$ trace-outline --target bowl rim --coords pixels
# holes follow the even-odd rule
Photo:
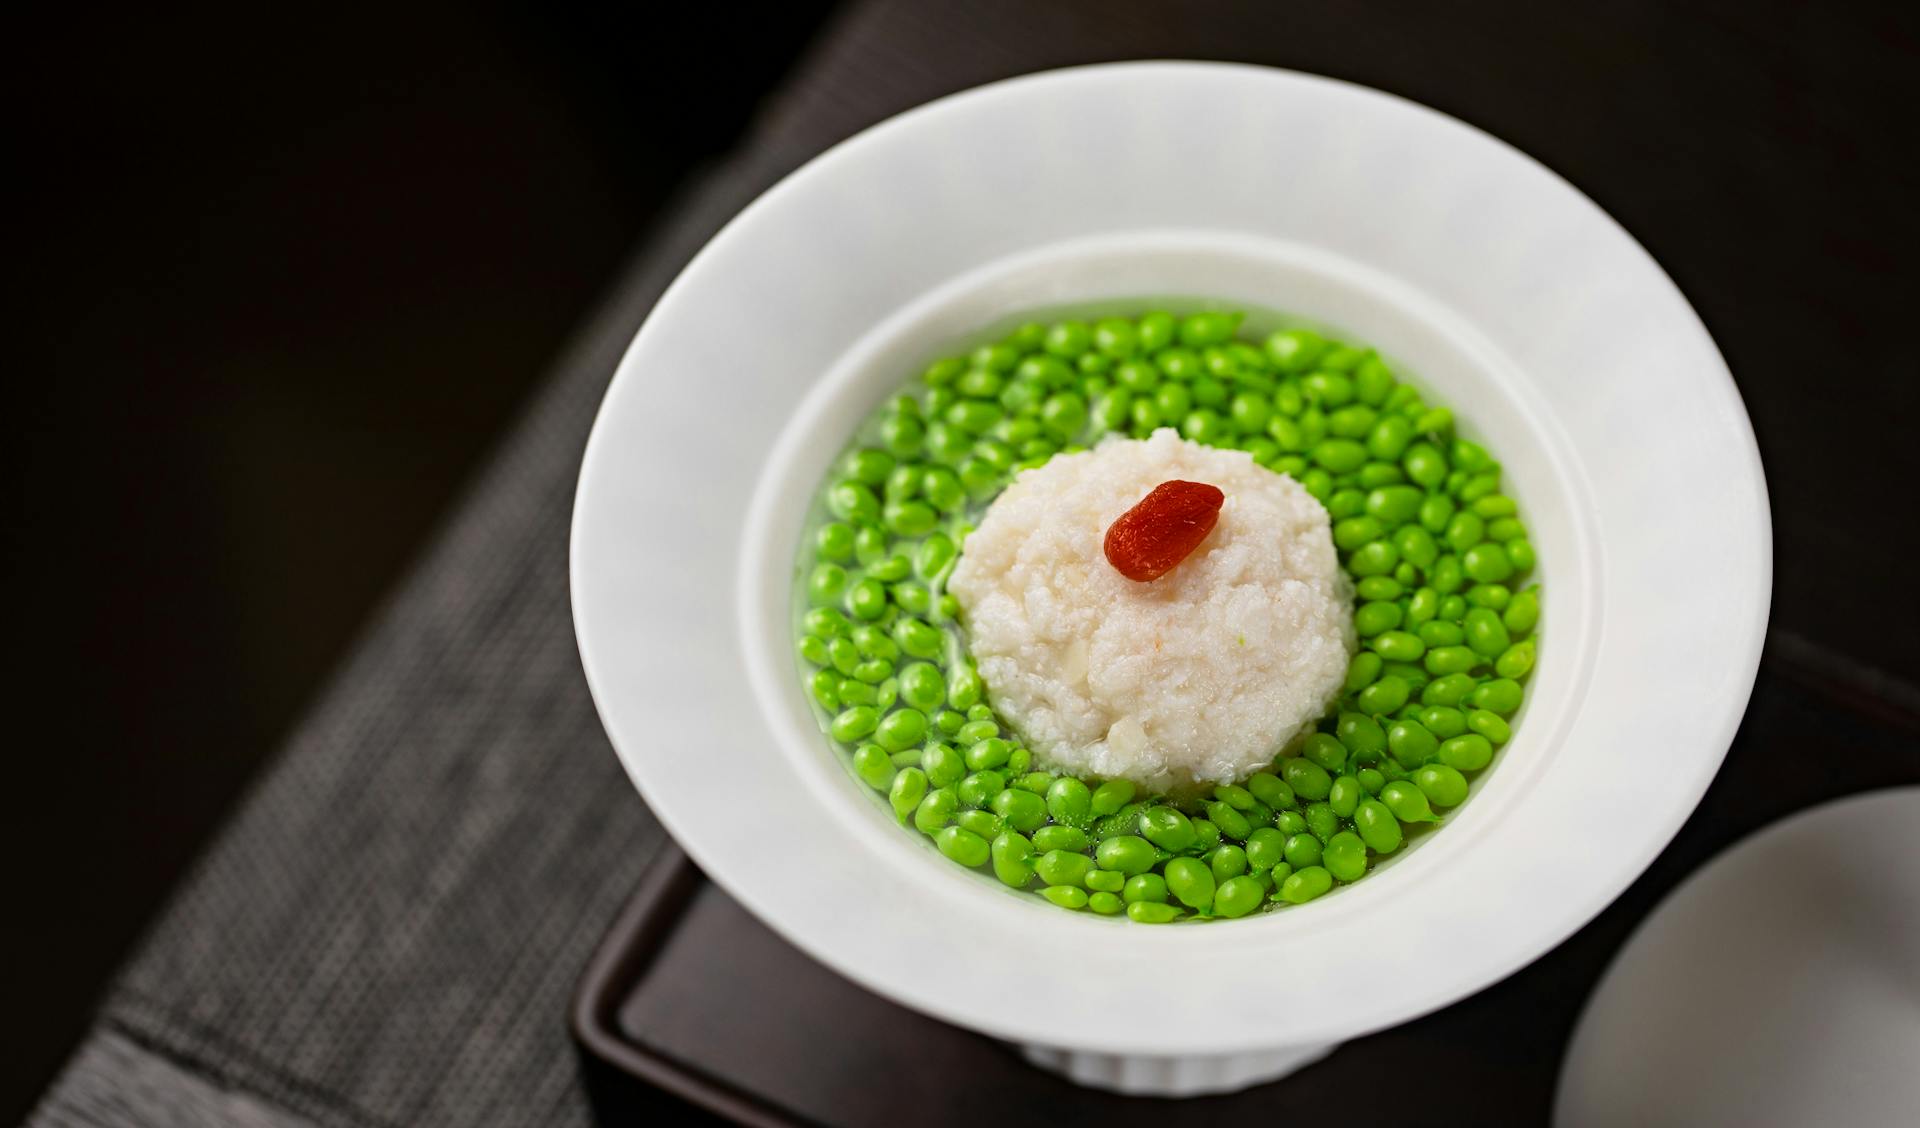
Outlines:
[[[1242,64],[1143,62],[1076,67],[1015,78],[951,95],[878,124],[815,157],[748,206],[700,251],[664,293],[625,355],[588,441],[575,507],[570,561],[575,627],[591,692],[617,753],[663,823],[712,877],[771,926],[827,965],[879,992],[966,1025],[1016,1039],[1117,1052],[1169,1052],[1166,1041],[1116,1023],[1072,1015],[1062,1022],[994,1011],[939,995],[895,974],[879,974],[798,921],[791,904],[770,895],[773,882],[757,878],[716,847],[718,840],[648,755],[642,703],[631,690],[615,688],[613,651],[628,645],[611,626],[599,524],[610,521],[608,478],[617,473],[615,420],[629,417],[638,372],[699,279],[772,210],[843,163],[952,115],[990,109],[1003,112],[1012,104],[1099,82],[1256,82],[1289,88],[1286,97],[1309,89],[1421,127],[1442,127],[1519,159],[1609,227],[1624,250],[1653,271],[1712,360],[1701,373],[1745,459],[1738,479],[1753,504],[1742,531],[1754,600],[1740,631],[1729,629],[1726,648],[1730,667],[1720,682],[1721,706],[1689,773],[1669,783],[1673,801],[1655,823],[1637,828],[1635,842],[1577,902],[1566,902],[1550,922],[1529,925],[1529,942],[1435,992],[1403,993],[1392,1002],[1346,1016],[1354,1021],[1301,1023],[1278,1045],[1351,1036],[1419,1015],[1496,981],[1546,951],[1596,914],[1639,874],[1676,831],[1714,775],[1741,717],[1759,660],[1771,586],[1771,535],[1758,452],[1735,386],[1705,329],[1657,263],[1603,212],[1549,170],[1486,134],[1407,100],[1335,80]],[[1245,1040],[1189,1031],[1171,1052],[1220,1052],[1250,1048]],[[1259,927],[1237,922],[1192,933]],[[619,616],[632,623],[631,607]]]

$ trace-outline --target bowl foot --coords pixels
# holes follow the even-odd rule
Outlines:
[[[1179,1098],[1232,1092],[1283,1078],[1329,1055],[1340,1043],[1331,1043],[1225,1055],[1180,1056],[1120,1055],[1080,1052],[1033,1045],[1020,1046],[1023,1056],[1033,1064],[1084,1086],[1130,1095]]]

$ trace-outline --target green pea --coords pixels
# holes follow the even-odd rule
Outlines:
[[[1228,804],[1218,801],[1211,801],[1204,805],[1208,813],[1208,821],[1216,827],[1222,836],[1236,840],[1244,840],[1252,828],[1252,824],[1246,816]]]
[[[967,773],[961,755],[946,743],[932,742],[925,746],[920,759],[920,765],[933,787],[946,787],[959,783]]]
[[[1093,912],[1100,915],[1117,915],[1124,911],[1126,905],[1112,892],[1101,891],[1088,894],[1086,907]]]
[[[1167,883],[1159,873],[1142,873],[1130,876],[1123,888],[1122,898],[1130,904],[1135,903],[1161,903],[1166,901],[1170,895]]]
[[[1357,704],[1363,712],[1376,716],[1393,713],[1406,703],[1411,692],[1411,686],[1402,676],[1384,676],[1362,690],[1357,695]]]
[[[1341,831],[1330,839],[1323,852],[1322,865],[1334,877],[1343,882],[1354,882],[1364,875],[1367,869],[1367,847],[1363,840],[1352,831]]]
[[[1530,589],[1514,595],[1503,616],[1503,624],[1512,635],[1523,637],[1534,630],[1540,615],[1540,600],[1537,590]]]
[[[937,788],[927,792],[915,809],[913,815],[914,826],[924,833],[931,835],[950,823],[961,807],[957,794],[951,788]]]
[[[991,737],[972,744],[965,750],[964,756],[969,770],[976,771],[998,768],[1007,763],[1015,746],[1012,742],[1003,738]]]
[[[1265,341],[1265,349],[1268,356],[1282,373],[1296,374],[1307,371],[1327,349],[1327,342],[1318,334],[1308,329],[1288,329],[1271,334]]]
[[[1284,835],[1289,836],[1300,833],[1308,833],[1310,829],[1303,814],[1298,811],[1289,810],[1280,812],[1275,817],[1274,824]]]
[[[1499,617],[1494,611],[1484,608],[1475,608],[1467,613],[1465,620],[1466,639],[1470,648],[1483,657],[1494,658],[1503,652],[1512,644],[1509,633]]]
[[[873,733],[879,723],[879,716],[876,710],[868,706],[854,706],[837,715],[830,724],[830,734],[834,740],[844,743],[850,743]]]
[[[815,672],[808,681],[809,694],[824,710],[835,711],[841,708],[843,703],[841,677],[835,671],[823,669]]]
[[[1471,702],[1475,707],[1505,716],[1514,713],[1522,703],[1523,692],[1519,683],[1510,679],[1501,678],[1482,683],[1473,692]]]
[[[903,824],[915,811],[928,791],[928,778],[922,769],[914,767],[902,768],[893,778],[889,788],[889,803],[898,821]]]
[[[915,662],[907,665],[899,673],[899,690],[902,701],[908,706],[929,714],[943,702],[945,695],[945,681],[937,668],[926,662]]]
[[[1449,528],[1455,509],[1455,503],[1451,497],[1442,493],[1429,493],[1422,502],[1418,516],[1420,525],[1432,534],[1440,534]]]
[[[1457,646],[1442,646],[1427,652],[1424,664],[1427,671],[1437,676],[1466,672],[1481,664],[1481,658],[1469,647]]]
[[[878,618],[885,612],[887,605],[887,594],[884,586],[879,580],[869,577],[856,582],[847,593],[847,608],[855,618],[871,621]]]
[[[1406,611],[1406,621],[1411,626],[1417,627],[1434,619],[1438,612],[1440,596],[1432,587],[1421,587],[1415,591],[1408,601]]]
[[[1248,778],[1245,786],[1255,796],[1257,800],[1271,808],[1278,809],[1294,806],[1295,797],[1291,787],[1269,772],[1259,772]]]
[[[1049,812],[1056,821],[1075,826],[1083,826],[1089,821],[1091,802],[1091,792],[1083,782],[1073,777],[1061,777],[1050,786],[1046,799]]]
[[[1456,622],[1460,621],[1468,608],[1463,598],[1456,594],[1449,594],[1443,597],[1439,611],[1439,618],[1447,621]]]
[[[1426,651],[1425,643],[1416,634],[1395,630],[1383,633],[1372,639],[1369,645],[1387,661],[1409,662],[1419,659]]]
[[[1108,318],[1098,321],[1093,327],[1091,339],[1093,347],[1106,355],[1119,359],[1125,359],[1134,355],[1139,346],[1139,337],[1132,323],[1122,318]]]
[[[1022,775],[1013,781],[1011,786],[1031,793],[1041,798],[1044,804],[1044,797],[1056,777],[1044,771],[1033,771]]]
[[[1234,876],[1219,883],[1212,899],[1212,910],[1215,916],[1227,919],[1235,919],[1249,914],[1259,907],[1265,896],[1265,891],[1259,881],[1250,876]]]
[[[1348,560],[1348,570],[1355,578],[1390,573],[1399,561],[1399,551],[1386,540],[1375,540],[1352,552]]]
[[[1088,872],[1084,880],[1086,887],[1090,890],[1112,894],[1119,894],[1124,887],[1127,876],[1121,873],[1102,869],[1095,869]]]
[[[1309,494],[1317,499],[1324,500],[1332,491],[1332,477],[1327,471],[1318,467],[1315,467],[1306,471],[1299,479],[1302,486]]]
[[[1380,601],[1363,604],[1354,614],[1354,624],[1357,634],[1363,638],[1373,638],[1400,625],[1403,610],[1397,603]]]
[[[1046,800],[1029,791],[1005,788],[995,794],[991,800],[993,811],[1018,831],[1027,834],[1036,833],[1046,822]]]
[[[981,701],[984,689],[978,673],[970,666],[963,666],[949,673],[947,699],[954,708],[964,710],[970,708]]]
[[[1430,490],[1438,488],[1444,481],[1448,472],[1447,461],[1438,448],[1427,442],[1418,442],[1409,447],[1400,463],[1411,481]]]
[[[1501,654],[1494,664],[1495,672],[1502,678],[1516,680],[1526,675],[1532,669],[1535,659],[1535,643],[1530,639],[1514,644]]]
[[[815,541],[817,554],[824,560],[844,563],[852,559],[854,544],[854,531],[850,526],[839,522],[828,522],[820,527],[816,534]]]
[[[1415,435],[1412,423],[1399,415],[1388,415],[1378,419],[1367,438],[1367,451],[1374,458],[1397,462],[1406,452]]]
[[[1032,836],[1036,849],[1043,851],[1062,851],[1084,857],[1090,841],[1085,832],[1075,827],[1058,824],[1048,824],[1032,832]]]
[[[1383,789],[1379,799],[1398,820],[1404,823],[1431,822],[1439,820],[1431,810],[1426,796],[1414,783],[1406,781],[1396,781],[1387,784]]]
[[[1319,864],[1322,856],[1322,846],[1320,841],[1311,834],[1298,834],[1288,838],[1283,845],[1284,860],[1297,870],[1302,868]]]
[[[1356,693],[1373,684],[1380,676],[1383,660],[1375,653],[1363,651],[1354,656],[1350,661],[1345,682],[1345,690],[1350,693]]]
[[[1284,781],[1298,797],[1311,801],[1325,800],[1330,791],[1332,779],[1328,772],[1318,764],[1301,757],[1290,757],[1281,764],[1281,774]]]
[[[1191,819],[1176,809],[1165,806],[1156,806],[1143,809],[1139,818],[1139,829],[1142,836],[1155,845],[1174,853],[1182,852],[1194,843],[1196,835]]]
[[[958,733],[966,722],[963,714],[951,709],[941,709],[934,717],[936,729],[945,736],[951,737]]]
[[[1330,804],[1324,801],[1310,803],[1305,810],[1305,816],[1308,832],[1324,844],[1337,829],[1339,818],[1332,810]]]
[[[1244,853],[1249,866],[1256,871],[1268,870],[1276,863],[1284,860],[1284,846],[1287,835],[1273,827],[1261,827],[1251,832],[1245,842]]]
[[[1089,804],[1089,813],[1094,816],[1105,816],[1114,813],[1132,799],[1136,787],[1131,781],[1123,779],[1105,781],[1093,790]]]
[[[990,811],[982,809],[964,809],[955,818],[956,825],[989,841],[1004,829],[1003,821]]]
[[[1493,749],[1492,744],[1484,737],[1478,734],[1467,734],[1447,740],[1440,747],[1438,756],[1440,763],[1461,772],[1482,770],[1491,761]]]
[[[1367,460],[1367,451],[1363,445],[1350,439],[1329,438],[1321,441],[1311,451],[1312,459],[1329,472],[1335,474],[1343,474],[1355,472]]]
[[[1537,563],[1537,555],[1531,543],[1523,538],[1515,538],[1505,543],[1504,548],[1514,574],[1523,575],[1531,571]]]
[[[1465,550],[1461,557],[1461,564],[1465,573],[1474,580],[1484,583],[1497,583],[1510,577],[1514,572],[1514,567],[1504,548],[1496,543],[1481,543]]]
[[[1511,591],[1503,584],[1476,583],[1466,593],[1466,600],[1471,607],[1488,609],[1494,612],[1499,612],[1505,609],[1511,601]]]
[[[1479,498],[1471,503],[1475,513],[1486,518],[1510,517],[1517,513],[1517,504],[1512,498],[1496,494]]]
[[[1159,902],[1134,901],[1126,903],[1126,914],[1131,921],[1144,924],[1159,924],[1171,922],[1180,916],[1180,911],[1172,905]]]
[[[1439,549],[1431,534],[1418,524],[1408,524],[1398,529],[1392,542],[1405,561],[1423,570],[1431,567],[1439,557]]]
[[[1457,769],[1441,764],[1430,764],[1415,770],[1411,780],[1431,804],[1441,807],[1455,807],[1466,799],[1469,790],[1467,781]]]
[[[1354,815],[1354,827],[1358,835],[1374,853],[1383,855],[1392,853],[1402,844],[1404,836],[1398,820],[1381,799],[1366,799],[1359,804]]]
[[[1308,736],[1302,745],[1301,754],[1305,759],[1320,766],[1328,772],[1336,772],[1343,767],[1347,759],[1348,751],[1340,741],[1332,735],[1317,732]]]
[[[1486,710],[1474,710],[1468,714],[1467,721],[1469,729],[1485,738],[1491,743],[1497,746],[1505,743],[1511,738],[1511,730],[1508,722],[1493,712]]]
[[[840,708],[848,708],[859,706],[874,706],[877,713],[880,703],[878,694],[874,686],[860,681],[849,680],[839,683],[837,690]]]
[[[1375,489],[1366,496],[1365,508],[1367,513],[1391,527],[1405,523],[1416,516],[1424,497],[1420,490],[1409,486],[1397,485]]]
[[[1420,701],[1423,705],[1451,707],[1461,704],[1476,688],[1479,683],[1470,674],[1456,673],[1439,677],[1428,683],[1421,692]]]
[[[1323,867],[1316,865],[1302,869],[1298,868],[1280,884],[1278,894],[1280,899],[1292,904],[1303,904],[1322,896],[1330,890],[1333,882],[1332,875]]]
[[[1093,867],[1093,861],[1083,854],[1054,849],[1040,855],[1035,863],[1035,869],[1042,881],[1054,886],[1078,886],[1082,884],[1086,875]]]
[[[874,659],[857,663],[852,673],[853,678],[871,685],[877,685],[892,675],[893,669],[892,664],[884,660]]]
[[[1084,889],[1068,885],[1050,885],[1040,891],[1042,896],[1057,906],[1071,910],[1078,910],[1088,907],[1090,897]]]
[[[1257,800],[1252,792],[1243,787],[1228,784],[1215,786],[1212,792],[1214,797],[1239,811],[1249,810],[1256,804]]]
[[[1129,875],[1146,874],[1156,862],[1156,854],[1153,845],[1145,839],[1134,835],[1119,835],[1102,840],[1095,848],[1095,861],[1101,869],[1114,871]]]
[[[927,735],[928,723],[925,714],[915,709],[903,708],[888,714],[878,722],[874,734],[874,740],[889,752],[899,752],[919,744]]]
[[[1384,729],[1371,717],[1361,713],[1342,712],[1336,721],[1335,736],[1339,743],[1349,752],[1355,762],[1370,762],[1388,747]]]
[[[1396,722],[1388,728],[1387,733],[1389,746],[1395,760],[1410,769],[1425,763],[1437,753],[1439,743],[1434,734],[1418,721],[1404,720]]]
[[[1216,889],[1216,881],[1208,867],[1196,859],[1182,857],[1169,860],[1164,869],[1164,876],[1168,890],[1177,900],[1191,908],[1198,909],[1209,907]]]
[[[1328,802],[1335,814],[1346,819],[1351,816],[1359,801],[1366,793],[1356,776],[1344,775],[1335,779],[1329,793]]]
[[[1467,731],[1466,714],[1457,708],[1436,705],[1423,709],[1419,717],[1419,722],[1441,741],[1460,735]]]

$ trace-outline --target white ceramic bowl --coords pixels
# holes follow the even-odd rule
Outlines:
[[[662,298],[621,364],[588,445],[574,516],[572,574],[576,627],[591,688],[616,750],[654,811],[708,874],[787,939],[869,989],[951,1021],[1032,1046],[1085,1080],[1175,1092],[1232,1085],[1317,1047],[1413,1018],[1488,985],[1556,945],[1623,890],[1675,833],[1718,767],[1743,710],[1758,661],[1770,591],[1770,532],[1763,479],[1749,425],[1724,363],[1683,297],[1640,247],[1586,198],[1524,155],[1456,121],[1376,91],[1280,71],[1218,64],[1136,63],[1067,70],[995,84],[916,109],[834,147],[754,202],[700,253]],[[1136,309],[1172,297],[1286,311],[1373,344],[1495,448],[1532,529],[1546,590],[1540,663],[1514,740],[1444,829],[1355,886],[1302,908],[1220,925],[1155,928],[1063,911],[953,866],[893,819],[833,754],[808,711],[795,667],[789,598],[806,501],[857,419],[927,361],[1037,309]],[[1214,1058],[1215,1068],[1138,1075],[1133,1056]]]

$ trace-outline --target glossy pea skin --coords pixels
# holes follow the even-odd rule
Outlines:
[[[923,749],[920,759],[920,767],[924,770],[931,785],[935,787],[945,787],[957,784],[966,776],[966,766],[960,754],[947,744],[936,741],[930,743]]]
[[[1334,877],[1343,882],[1353,882],[1365,875],[1367,868],[1367,848],[1365,843],[1354,831],[1341,831],[1330,839],[1323,851],[1321,864]]]
[[[1077,910],[1087,907],[1089,899],[1087,892],[1080,887],[1060,885],[1049,885],[1040,891],[1042,896],[1055,905],[1064,909]]]
[[[1438,762],[1462,772],[1478,771],[1486,767],[1491,760],[1493,752],[1492,744],[1484,737],[1474,732],[1447,740],[1439,747]]]
[[[1356,693],[1373,684],[1380,676],[1384,661],[1378,654],[1368,651],[1360,651],[1350,661],[1345,682],[1345,690],[1350,693]]]
[[[1297,869],[1280,884],[1279,898],[1291,904],[1304,904],[1326,894],[1332,887],[1333,877],[1326,869],[1316,865],[1302,869]]]
[[[1233,919],[1245,916],[1257,909],[1265,898],[1265,891],[1257,879],[1246,876],[1235,876],[1218,883],[1211,906],[1216,916],[1227,919]]]
[[[1122,898],[1129,903],[1146,902],[1165,902],[1170,895],[1167,883],[1162,875],[1155,873],[1143,873],[1129,877],[1123,888]]]
[[[1357,777],[1343,775],[1334,780],[1327,800],[1334,813],[1343,818],[1350,817],[1365,792]]]
[[[992,810],[1015,829],[1024,833],[1033,833],[1043,827],[1048,816],[1044,799],[1029,792],[1008,788],[992,796],[990,801]]]
[[[926,715],[912,708],[902,708],[888,714],[879,721],[874,733],[874,740],[890,753],[903,751],[920,743],[927,735],[928,723]]]
[[[1089,839],[1086,832],[1076,827],[1055,823],[1042,826],[1032,832],[1032,839],[1037,850],[1043,853],[1056,850],[1084,855],[1089,845]]]
[[[1085,885],[1090,890],[1118,895],[1123,889],[1128,876],[1117,872],[1097,868],[1088,872],[1085,879]]]
[[[1505,720],[1489,710],[1474,710],[1467,715],[1467,723],[1470,730],[1497,746],[1506,743],[1511,737],[1511,728]]]
[[[1256,799],[1270,808],[1278,810],[1293,806],[1297,799],[1291,787],[1276,776],[1267,772],[1258,772],[1248,778],[1246,786]]]
[[[1465,631],[1459,624],[1443,620],[1436,620],[1421,625],[1416,632],[1421,642],[1429,649],[1460,646],[1465,640]]]
[[[1372,638],[1399,626],[1404,615],[1399,603],[1384,601],[1365,603],[1355,613],[1353,621],[1357,634],[1363,638]]]
[[[1077,886],[1083,884],[1086,874],[1093,869],[1093,861],[1085,855],[1056,849],[1041,854],[1035,862],[1035,871],[1044,883],[1055,886],[1066,885]]]
[[[1422,709],[1418,718],[1420,723],[1438,740],[1443,741],[1462,734],[1467,731],[1466,714],[1458,709],[1447,706],[1430,706]]]
[[[1387,728],[1388,743],[1394,759],[1402,766],[1411,769],[1426,763],[1437,753],[1439,742],[1432,733],[1418,721],[1402,719]]]
[[[940,852],[952,860],[970,868],[985,864],[989,859],[989,843],[976,834],[957,826],[946,826],[934,834],[935,843]]]
[[[1332,837],[1337,829],[1339,818],[1332,810],[1329,803],[1323,801],[1309,804],[1305,812],[1305,819],[1309,833],[1323,843]]]
[[[1454,707],[1467,700],[1480,683],[1470,675],[1463,673],[1443,675],[1430,683],[1421,690],[1420,700],[1423,705],[1439,707]]]
[[[1179,910],[1173,906],[1162,902],[1134,901],[1126,904],[1126,914],[1132,922],[1144,924],[1161,924],[1170,922],[1178,918],[1180,914]]]
[[[1224,837],[1242,841],[1251,832],[1252,826],[1247,817],[1227,803],[1215,801],[1205,805],[1208,815],[1208,821],[1215,825]]]
[[[1347,760],[1348,749],[1334,736],[1323,733],[1312,733],[1302,743],[1301,758],[1319,766],[1330,773],[1339,771]],[[1308,796],[1314,798],[1324,796]]]
[[[950,788],[938,788],[927,792],[914,811],[913,820],[915,827],[925,834],[932,835],[950,823],[961,807],[956,793]]]
[[[834,740],[844,743],[851,743],[871,734],[878,726],[879,716],[876,710],[869,706],[856,706],[839,713],[830,724],[829,731]]]
[[[1325,800],[1331,788],[1332,777],[1319,765],[1301,757],[1293,757],[1285,760],[1281,766],[1282,778],[1298,798],[1310,801]],[[1177,847],[1167,846],[1171,850]]]
[[[1142,811],[1139,820],[1139,833],[1151,843],[1171,852],[1178,853],[1193,845],[1198,836],[1191,819],[1176,809],[1166,806],[1153,806]]]
[[[1115,893],[1102,891],[1088,893],[1086,908],[1099,915],[1116,915],[1124,912],[1126,906]]]
[[[1210,907],[1216,887],[1216,881],[1210,869],[1198,859],[1181,857],[1169,860],[1164,867],[1163,873],[1168,890],[1173,897],[1190,908],[1199,909]]]
[[[1531,670],[1535,660],[1535,643],[1531,639],[1513,644],[1495,660],[1494,667],[1496,673],[1502,678],[1516,680],[1524,676]]]
[[[1465,800],[1469,791],[1469,785],[1465,778],[1457,769],[1441,764],[1429,764],[1418,769],[1413,773],[1412,782],[1434,807],[1455,807]]]
[[[1355,832],[1374,853],[1383,855],[1396,851],[1405,839],[1399,821],[1381,799],[1368,799],[1361,802],[1357,808],[1353,820]]]
[[[1249,866],[1256,871],[1269,870],[1275,864],[1284,860],[1284,844],[1287,836],[1274,827],[1261,827],[1251,832],[1245,842],[1244,853]]]
[[[1371,768],[1366,768],[1360,770],[1355,776],[1368,796],[1377,796],[1386,781],[1384,774],[1379,770]]]
[[[1375,716],[1393,713],[1406,703],[1411,693],[1411,687],[1405,679],[1397,676],[1383,676],[1360,691],[1356,700],[1362,712]]]
[[[1133,798],[1135,786],[1130,780],[1117,779],[1104,782],[1094,789],[1089,800],[1089,812],[1092,816],[1099,817],[1113,814]]]
[[[1155,864],[1156,854],[1153,844],[1143,837],[1132,835],[1121,835],[1102,840],[1095,849],[1095,859],[1100,868],[1134,876],[1147,874]]]
[[[1311,834],[1297,834],[1288,838],[1283,845],[1283,859],[1297,870],[1304,867],[1319,864],[1323,852],[1320,840]]]
[[[1399,821],[1406,823],[1437,821],[1423,792],[1412,782],[1403,780],[1387,783],[1377,801],[1384,804]]]
[[[1483,658],[1496,658],[1512,645],[1510,635],[1500,617],[1495,611],[1485,608],[1475,608],[1467,613],[1464,622],[1467,645]]]
[[[984,770],[970,773],[962,779],[955,789],[962,804],[971,807],[990,808],[1000,792],[1006,789],[1006,779],[1003,773],[993,770]]]
[[[1223,843],[1205,854],[1202,860],[1206,863],[1217,882],[1228,880],[1246,873],[1249,867],[1248,857],[1241,847],[1228,843]]]
[[[1512,636],[1523,637],[1533,631],[1540,617],[1540,604],[1538,590],[1527,589],[1514,596],[1503,614],[1502,622]]]
[[[1470,700],[1474,707],[1505,716],[1510,715],[1518,709],[1523,699],[1523,691],[1519,683],[1510,679],[1500,678],[1481,683],[1473,690]]]
[[[1421,658],[1426,649],[1425,643],[1416,635],[1403,631],[1389,630],[1372,639],[1370,646],[1386,662],[1409,662]]]
[[[982,809],[966,809],[956,815],[954,821],[956,825],[989,841],[1004,829],[1003,821],[996,815],[990,811]]]
[[[1387,734],[1378,721],[1363,713],[1342,712],[1336,721],[1335,732],[1336,739],[1348,750],[1354,762],[1365,763],[1377,759],[1388,747]]]

